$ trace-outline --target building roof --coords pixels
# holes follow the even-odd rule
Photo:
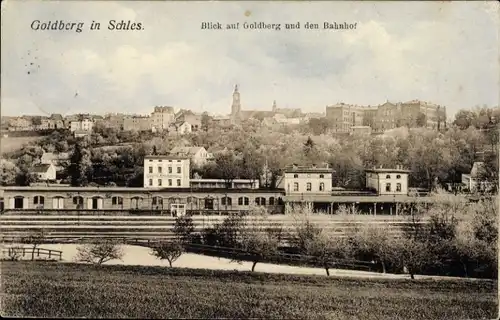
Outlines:
[[[37,173],[46,173],[48,170],[52,165],[50,164],[37,164],[32,167],[32,172]]]
[[[284,173],[333,173],[334,171],[333,169],[326,167],[322,167],[302,166],[291,166],[286,168],[285,169]]]
[[[41,158],[42,161],[53,161],[68,160],[70,157],[69,153],[65,152],[61,153],[45,152],[44,152]]]
[[[144,155],[144,160],[148,159],[155,160],[165,160],[163,159],[170,160],[189,160],[189,158],[185,156],[167,155],[146,155],[145,157]]]
[[[372,169],[368,169],[364,170],[367,172],[380,173],[409,173],[412,171],[398,168],[397,169],[385,168],[374,168]]]

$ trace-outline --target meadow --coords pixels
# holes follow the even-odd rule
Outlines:
[[[0,139],[1,139],[0,148],[0,154],[4,154],[9,153],[20,150],[21,149],[26,145],[32,142],[34,142],[41,139],[41,137],[37,136],[14,137],[3,137],[3,135]]]
[[[362,279],[291,275],[196,269],[112,265],[96,266],[67,263],[17,261],[19,262],[2,262],[2,289],[4,296],[2,316],[48,317],[129,318],[189,318],[338,319],[461,319],[496,318],[498,305],[496,281],[463,279],[457,280]]]

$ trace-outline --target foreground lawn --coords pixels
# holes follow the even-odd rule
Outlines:
[[[338,278],[318,276],[302,276],[241,272],[129,266],[92,266],[66,263],[36,262],[2,262],[2,291],[4,295],[2,316],[114,318],[219,318],[370,319],[491,319],[497,317],[497,281],[483,280],[419,280],[379,279],[375,280]]]

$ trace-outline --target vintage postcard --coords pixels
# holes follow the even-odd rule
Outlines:
[[[499,31],[500,7],[497,1],[111,1],[10,1],[1,4],[0,309],[4,317],[185,319],[498,319],[498,216],[500,92]]]

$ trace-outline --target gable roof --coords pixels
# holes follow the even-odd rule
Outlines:
[[[37,164],[33,166],[32,171],[36,173],[46,173],[48,170],[52,165],[53,164]]]
[[[42,161],[54,161],[67,160],[70,158],[69,153],[65,152],[59,153],[48,152],[44,152],[41,158]]]

